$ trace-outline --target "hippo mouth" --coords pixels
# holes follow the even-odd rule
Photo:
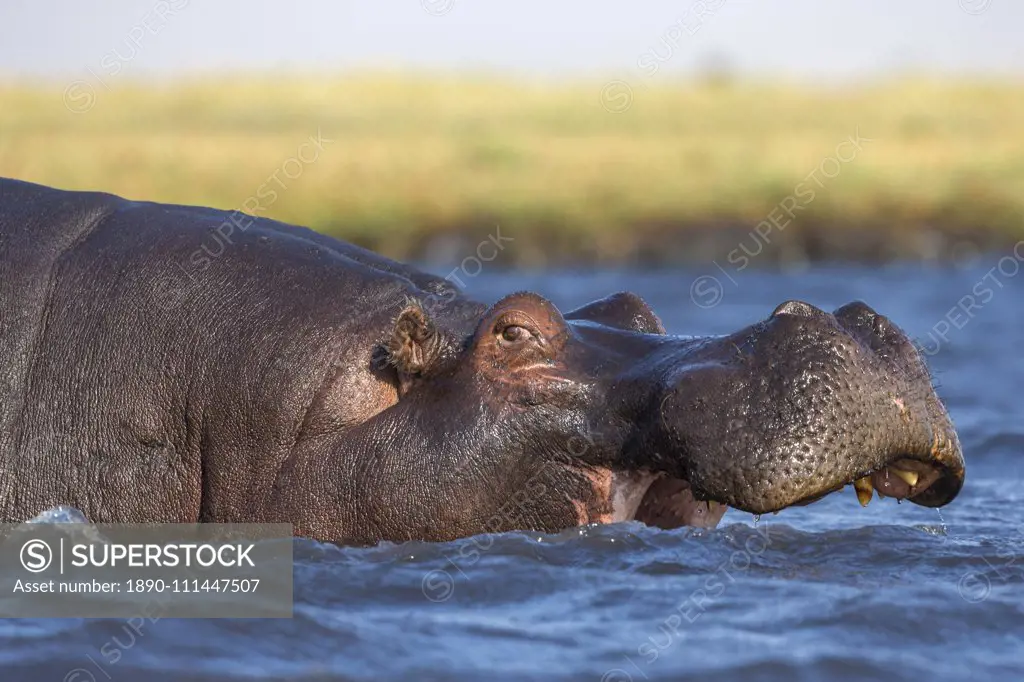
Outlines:
[[[711,499],[698,499],[689,483],[685,479],[672,478],[666,475],[653,475],[632,518],[646,524],[664,529],[670,529],[682,526],[690,526],[702,528],[715,528],[729,507],[725,504]]]
[[[795,502],[793,506],[810,504],[848,485],[852,487],[861,506],[867,506],[877,493],[878,499],[895,498],[898,503],[907,500],[919,505],[929,507],[939,507],[951,501],[962,487],[963,471],[957,471],[942,463],[930,463],[903,457],[881,468],[870,471],[836,489]]]
[[[655,527],[669,529],[685,526],[712,528],[718,524],[729,507],[754,514],[775,513],[792,506],[806,506],[849,487],[862,507],[866,507],[876,495],[880,499],[893,498],[899,503],[905,500],[924,507],[941,507],[954,499],[962,487],[965,474],[958,441],[937,437],[927,452],[910,453],[902,452],[881,459],[878,465],[840,478],[833,483],[820,479],[817,491],[775,504],[766,504],[760,500],[752,502],[741,495],[712,493],[692,484],[689,480],[659,473],[628,479],[632,485],[641,485],[643,490],[632,490],[633,499],[639,500],[629,517]]]
[[[798,500],[779,509],[737,509],[757,514],[769,512],[777,513],[788,506],[806,506],[849,487],[853,490],[860,505],[865,508],[877,494],[878,499],[893,498],[899,503],[906,500],[925,507],[940,507],[955,497],[962,485],[963,473],[943,463],[922,461],[901,456],[886,465],[816,494]],[[718,500],[694,489],[688,481],[663,474],[651,474],[639,482],[645,489],[631,493],[641,500],[631,512],[631,518],[662,529],[671,529],[683,526],[715,528],[731,505],[727,501]]]

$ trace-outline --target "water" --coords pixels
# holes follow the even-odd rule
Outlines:
[[[829,309],[859,297],[886,314],[935,354],[930,361],[960,434],[968,464],[967,484],[958,499],[942,512],[878,499],[861,510],[851,489],[816,504],[760,518],[730,510],[716,531],[657,531],[634,523],[567,531],[554,537],[519,533],[466,539],[448,544],[413,543],[354,549],[297,541],[295,619],[279,621],[145,621],[134,634],[123,620],[0,621],[0,680],[115,680],[587,680],[611,682],[697,678],[768,680],[907,680],[1020,679],[1024,669],[1024,405],[1020,398],[1024,377],[1024,280],[1006,260],[1001,273],[987,274],[998,262],[999,254],[960,269],[823,267],[795,273],[724,272],[508,274],[486,272],[468,282],[487,301],[521,288],[546,294],[564,309],[623,288],[639,292],[659,312],[671,333],[727,333],[765,316],[782,300],[799,297]],[[949,312],[969,293],[982,305],[966,314]],[[698,287],[700,308],[690,298],[690,285],[699,274],[717,276]]]

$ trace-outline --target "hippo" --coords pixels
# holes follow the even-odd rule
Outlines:
[[[670,336],[653,310],[634,293],[616,293],[566,313],[535,292],[515,292],[490,305],[473,300],[452,282],[301,227],[229,211],[127,200],[107,193],[64,191],[10,179],[0,184],[0,522],[19,522],[62,504],[79,509],[93,522],[288,523],[296,535],[339,544],[447,540],[482,533],[513,531],[556,532],[581,525],[635,520],[661,528],[716,526],[728,507],[759,514],[808,503],[850,485],[863,504],[876,494],[935,508],[951,502],[964,484],[964,462],[957,434],[915,346],[894,323],[858,301],[828,313],[802,301],[784,301],[763,319],[724,337]]]

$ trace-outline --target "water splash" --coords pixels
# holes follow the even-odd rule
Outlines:
[[[61,505],[46,510],[35,517],[27,521],[27,523],[79,524],[84,524],[89,522],[84,513],[74,507]]]
[[[949,534],[949,530],[944,518],[940,510],[936,508],[934,510],[939,518],[939,525],[924,525],[914,526],[930,535],[943,537],[945,543],[945,538],[948,538]]]

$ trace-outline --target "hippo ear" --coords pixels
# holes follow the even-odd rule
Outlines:
[[[434,324],[419,304],[413,302],[403,310],[398,317],[391,337],[386,347],[391,364],[405,377],[420,375],[432,364],[439,354],[440,344],[440,337]]]
[[[630,292],[619,292],[602,299],[589,303],[566,314],[565,319],[588,320],[620,329],[637,331],[652,334],[665,334],[666,330],[662,322],[646,302],[638,296]]]

